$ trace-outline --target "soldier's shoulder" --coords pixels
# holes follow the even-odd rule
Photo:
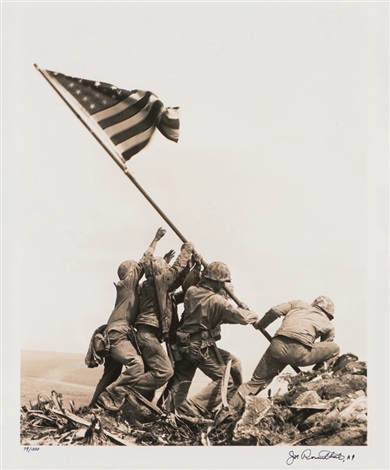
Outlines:
[[[293,299],[295,300],[291,300],[290,302],[294,309],[295,308],[308,308],[306,309],[312,308],[311,304],[303,300],[299,299]]]
[[[191,286],[187,289],[187,293],[189,291],[194,293],[196,292],[198,293],[203,292],[207,292],[208,290],[199,285],[196,284]]]

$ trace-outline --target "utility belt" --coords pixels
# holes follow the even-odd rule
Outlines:
[[[215,342],[220,338],[219,333],[219,328],[212,330],[203,330],[199,332],[193,333],[184,332],[179,329],[176,333],[176,344],[171,346],[176,346],[178,351],[181,353],[189,353],[190,345],[195,342],[200,342],[200,350],[209,346],[214,346],[217,344]],[[216,337],[212,334],[214,333]]]

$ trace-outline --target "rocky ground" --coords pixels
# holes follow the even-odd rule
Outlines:
[[[245,408],[237,415],[233,416],[225,412],[217,412],[214,416],[199,420],[170,413],[166,414],[139,396],[131,396],[119,413],[108,412],[101,409],[76,408],[75,403],[71,401],[68,406],[64,405],[61,394],[52,391],[50,396],[40,395],[36,401],[21,407],[21,444],[33,446],[42,445],[187,445],[195,446],[252,445],[262,446],[295,445],[359,446],[367,444],[367,365],[352,354],[345,354],[339,358],[333,369],[325,372],[302,372],[296,375],[286,374],[278,377],[266,393],[246,398]]]

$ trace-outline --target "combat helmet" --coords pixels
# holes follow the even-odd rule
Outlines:
[[[216,261],[207,265],[207,266],[203,273],[203,277],[216,281],[225,282],[230,282],[231,278],[230,270],[227,265],[221,262]]]
[[[318,307],[326,313],[334,319],[334,315],[335,307],[333,302],[329,297],[325,296],[319,296],[313,301],[312,306],[317,307]]]
[[[129,274],[138,264],[136,261],[131,260],[127,260],[123,262],[122,262],[118,268],[118,271],[117,271],[119,279],[122,280],[126,278]]]

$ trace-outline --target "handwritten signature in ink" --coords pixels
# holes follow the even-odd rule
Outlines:
[[[334,459],[338,461],[344,462],[349,460],[350,461],[354,460],[355,456],[354,454],[350,455],[345,455],[345,454],[327,450],[321,450],[315,453],[310,449],[308,448],[299,453],[292,451],[289,452],[286,462],[287,465],[291,465],[297,460],[329,460]]]

